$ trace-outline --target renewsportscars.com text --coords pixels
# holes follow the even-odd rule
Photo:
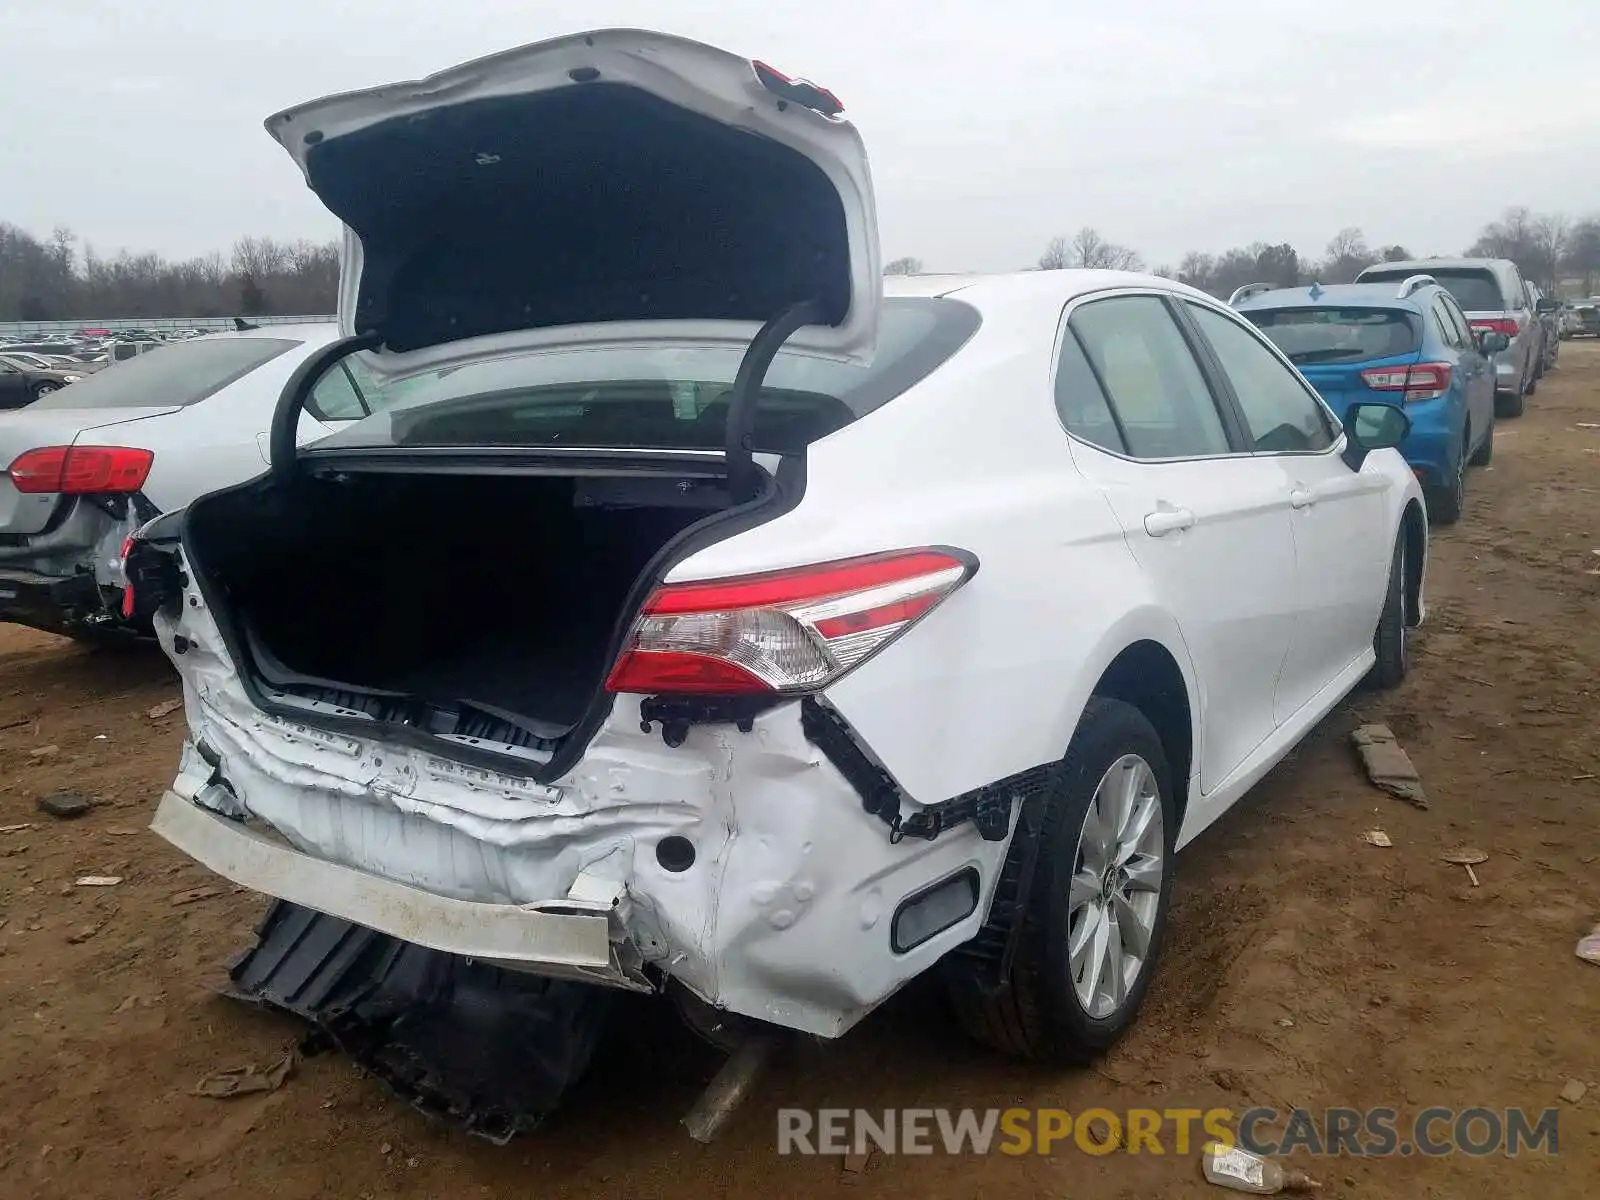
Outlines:
[[[1559,1150],[1559,1110],[1428,1107],[1407,1118],[1394,1108],[1278,1109],[1262,1107],[1244,1110],[1185,1108],[1086,1109],[1079,1112],[1052,1108],[863,1110],[859,1109],[779,1109],[777,1128],[779,1154],[824,1155],[864,1154],[875,1149],[885,1154],[1020,1155],[1076,1151],[1097,1156],[1114,1152],[1186,1155],[1208,1141],[1241,1146],[1260,1154],[1369,1157],[1406,1156],[1558,1154]]]

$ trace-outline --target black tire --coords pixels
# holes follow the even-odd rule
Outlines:
[[[1488,431],[1482,443],[1473,453],[1469,461],[1471,466],[1487,466],[1492,460],[1493,454],[1495,425],[1491,419]]]
[[[1523,393],[1497,392],[1495,396],[1495,414],[1497,418],[1516,418],[1523,415],[1525,406],[1525,398]]]
[[[1375,632],[1373,643],[1377,660],[1365,679],[1369,687],[1380,690],[1388,690],[1399,686],[1406,676],[1409,665],[1405,607],[1406,535],[1403,527],[1396,539],[1384,604]]]
[[[974,1040],[1014,1057],[1044,1063],[1081,1065],[1112,1047],[1133,1023],[1157,968],[1170,900],[1173,848],[1177,822],[1172,777],[1160,739],[1144,713],[1123,701],[1094,697],[1086,707],[1050,792],[1028,800],[1012,842],[1000,888],[1014,886],[1004,910],[1014,914],[1000,935],[1014,935],[1013,953],[1003,957],[998,980],[994,967],[956,952],[944,959],[942,970],[959,1022]],[[1102,1017],[1092,1016],[1079,999],[1073,982],[1069,950],[1071,881],[1079,866],[1080,839],[1091,802],[1103,777],[1126,755],[1137,755],[1149,766],[1158,792],[1163,823],[1163,872],[1156,895],[1147,954],[1121,1005]]]
[[[1465,480],[1468,458],[1465,440],[1458,455],[1458,461],[1452,483],[1428,489],[1426,496],[1427,515],[1432,524],[1450,525],[1459,521],[1464,508],[1465,498]]]
[[[1539,381],[1542,376],[1542,370],[1536,369],[1527,380],[1524,391],[1524,396],[1529,397],[1533,396],[1537,390]]]
[[[47,381],[39,383],[33,390],[33,396],[36,401],[60,389],[63,385]]]

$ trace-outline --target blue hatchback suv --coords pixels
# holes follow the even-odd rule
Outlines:
[[[1506,350],[1509,341],[1503,333],[1473,330],[1453,296],[1430,276],[1416,275],[1399,282],[1279,288],[1261,283],[1235,291],[1230,303],[1277,345],[1338,415],[1354,402],[1383,402],[1402,407],[1411,419],[1411,432],[1399,448],[1424,488],[1430,519],[1443,524],[1455,522],[1462,512],[1466,466],[1487,464],[1492,454],[1495,414],[1495,355]]]

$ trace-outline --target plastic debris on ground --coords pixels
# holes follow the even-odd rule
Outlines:
[[[1587,935],[1580,939],[1576,947],[1576,956],[1583,961],[1600,966],[1600,924],[1596,924]]]
[[[1462,846],[1450,849],[1441,855],[1442,861],[1463,866],[1473,888],[1481,885],[1474,867],[1488,861],[1489,855],[1485,852],[1475,848]]]
[[[198,1082],[192,1094],[210,1098],[223,1099],[252,1094],[276,1092],[293,1073],[298,1063],[298,1054],[292,1049],[281,1059],[262,1068],[253,1064],[211,1073]]]
[[[1398,744],[1392,731],[1385,724],[1369,724],[1358,727],[1351,736],[1369,778],[1374,785],[1421,809],[1428,809],[1428,803],[1420,776],[1406,753]]]
[[[1279,1163],[1243,1149],[1214,1142],[1207,1144],[1202,1153],[1202,1170],[1207,1181],[1223,1188],[1251,1194],[1266,1195],[1314,1191],[1321,1189],[1321,1184],[1302,1171],[1284,1167]]]

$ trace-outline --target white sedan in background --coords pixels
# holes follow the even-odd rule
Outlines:
[[[287,325],[214,335],[163,348],[45,395],[23,409],[0,414],[0,619],[83,638],[137,631],[122,616],[121,546],[138,525],[210,491],[265,471],[265,439],[279,392],[291,373],[311,352],[337,338],[337,327],[327,324]],[[303,441],[322,436],[366,414],[354,386],[342,374],[327,378],[300,424]]]

